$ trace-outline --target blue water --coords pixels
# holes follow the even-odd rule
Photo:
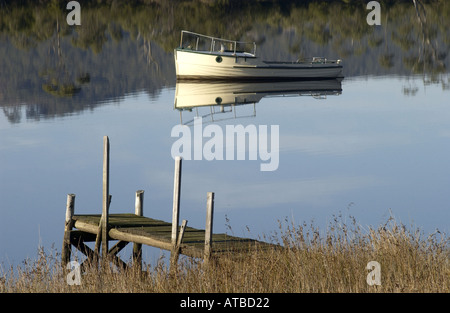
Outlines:
[[[447,163],[450,158],[450,90],[439,83],[428,84],[420,77],[391,77],[355,77],[342,80],[342,94],[326,96],[321,99],[310,96],[264,97],[258,103],[235,107],[238,117],[212,123],[225,130],[227,125],[279,125],[279,167],[274,171],[260,172],[261,160],[184,160],[182,178],[181,219],[187,219],[190,226],[203,228],[205,223],[207,191],[215,192],[214,232],[227,232],[242,236],[258,237],[278,231],[279,222],[287,218],[297,224],[311,221],[324,230],[335,215],[354,216],[363,228],[383,224],[392,214],[399,222],[419,228],[427,234],[437,229],[448,233],[450,216],[450,168]],[[112,196],[111,213],[134,212],[134,191],[145,189],[144,216],[171,221],[174,160],[170,150],[177,138],[171,137],[171,130],[180,123],[180,112],[174,109],[175,87],[168,87],[152,97],[143,91],[104,104],[89,111],[41,120],[22,119],[20,123],[11,123],[0,113],[0,261],[5,264],[17,264],[27,257],[35,258],[38,247],[61,249],[67,193],[76,193],[75,213],[100,213],[102,196],[102,150],[103,136],[108,134],[111,144],[111,169],[110,192]],[[182,112],[181,120],[185,121],[210,112],[209,108]],[[415,89],[415,95],[407,94],[405,87]]]

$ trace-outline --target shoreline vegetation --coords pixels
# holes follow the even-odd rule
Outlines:
[[[50,254],[39,248],[37,260],[26,259],[20,266],[5,268],[4,264],[0,266],[0,293],[155,293],[424,293],[450,293],[450,252],[448,236],[437,230],[432,234],[424,235],[418,228],[408,228],[391,217],[383,224],[376,228],[360,226],[353,217],[347,218],[335,216],[325,232],[319,230],[313,223],[307,224],[295,225],[287,220],[279,223],[279,231],[262,239],[284,247],[267,250],[255,251],[249,254],[237,256],[230,252],[206,265],[202,261],[186,257],[181,258],[176,271],[170,271],[164,259],[160,259],[154,264],[143,264],[142,269],[132,265],[126,270],[118,270],[113,266],[98,266],[88,265],[81,270],[80,285],[69,285],[67,278],[71,271],[61,266],[60,254],[54,250]],[[366,266],[373,260],[380,264],[380,285],[369,285],[366,278],[372,273]]]

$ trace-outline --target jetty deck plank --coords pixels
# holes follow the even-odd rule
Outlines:
[[[123,213],[119,214],[109,214],[108,226],[109,228],[108,235],[111,240],[123,240],[136,243],[144,244],[163,249],[168,250],[172,249],[172,223],[133,214]],[[228,252],[246,252],[256,247],[263,248],[274,245],[252,239],[232,236],[223,233],[212,235],[212,254]],[[186,227],[184,231],[184,236],[180,248],[180,253],[186,255],[199,258],[203,257],[205,242],[205,230],[190,227]],[[85,215],[73,215],[74,227],[77,229],[87,233],[96,234],[98,230],[98,226],[100,222],[101,214],[89,214]]]

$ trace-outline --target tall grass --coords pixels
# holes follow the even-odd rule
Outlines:
[[[437,231],[426,236],[416,228],[409,229],[391,218],[384,224],[376,228],[369,227],[365,230],[352,219],[349,224],[342,222],[342,217],[338,216],[333,219],[326,231],[321,233],[319,229],[312,224],[295,225],[287,220],[280,223],[279,231],[262,238],[276,245],[271,249],[253,249],[250,253],[243,255],[227,253],[205,265],[201,260],[185,257],[181,257],[176,271],[170,271],[166,261],[161,259],[153,265],[145,264],[142,269],[131,266],[126,270],[117,270],[113,265],[101,267],[90,265],[83,269],[80,285],[68,285],[67,280],[68,270],[60,266],[60,256],[56,251],[46,253],[41,249],[36,260],[26,260],[20,265],[14,268],[0,267],[0,292],[161,292],[165,293],[180,292],[217,292],[221,293],[242,292],[246,293],[263,292],[365,292],[440,292],[445,293],[450,291],[450,253],[448,236]],[[369,261],[377,261],[381,267],[381,285],[369,285],[366,280],[369,271],[366,267]]]

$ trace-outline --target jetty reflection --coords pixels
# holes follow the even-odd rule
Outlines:
[[[195,116],[201,116],[212,122],[228,119],[239,118],[252,117],[256,116],[256,105],[263,97],[291,97],[310,96],[319,99],[324,99],[328,96],[334,96],[342,94],[342,79],[327,79],[323,80],[276,81],[258,82],[217,82],[195,81],[177,81],[175,94],[174,105],[175,109],[180,110],[180,122],[183,124],[182,114],[184,111],[195,112]],[[235,110],[237,106],[253,105],[250,110],[242,110],[241,114]],[[186,125],[192,124],[193,118],[183,123]],[[203,110],[203,115],[199,109]]]

